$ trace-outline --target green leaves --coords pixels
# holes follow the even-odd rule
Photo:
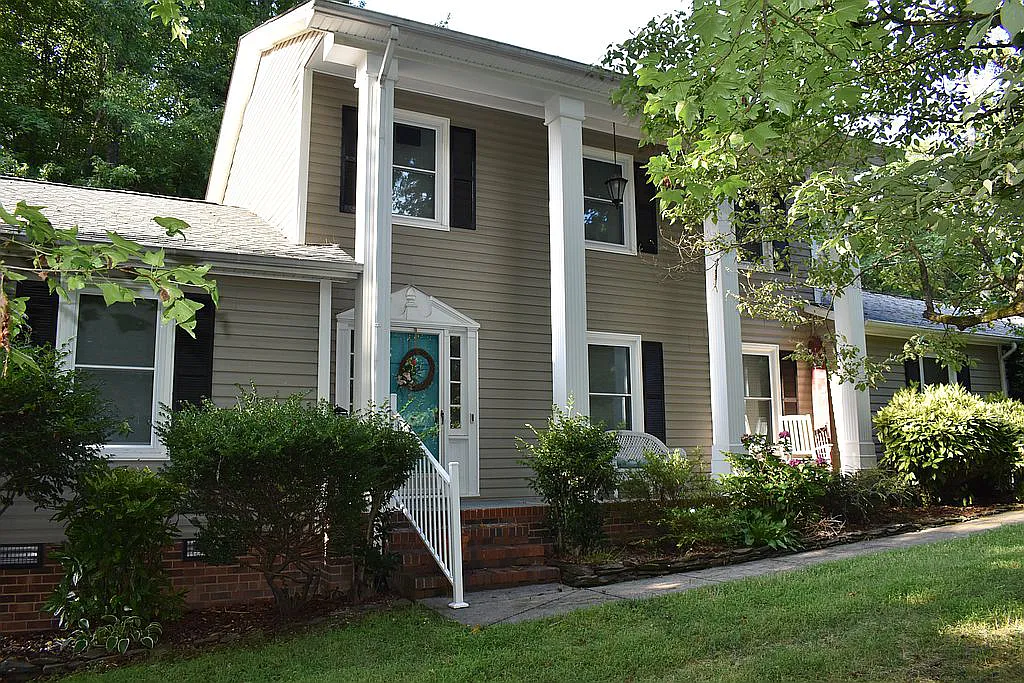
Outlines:
[[[168,236],[173,237],[181,235],[190,227],[188,223],[180,219],[169,217],[158,216],[153,218],[156,223],[165,229]]]
[[[1000,12],[1000,17],[1002,25],[1012,38],[1019,34],[1024,28],[1024,0],[1005,0]]]

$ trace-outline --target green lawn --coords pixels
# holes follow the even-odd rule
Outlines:
[[[195,681],[205,683],[248,681],[583,681],[841,681],[1024,681],[1024,526],[1008,527],[959,541],[821,565],[792,574],[738,582],[645,601],[612,604],[538,622],[471,630],[416,607],[373,616],[353,626],[275,642],[221,650],[190,660],[157,662],[98,676],[78,675],[74,681]]]

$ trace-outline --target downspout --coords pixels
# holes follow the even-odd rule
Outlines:
[[[394,54],[399,37],[399,26],[392,24],[390,27],[390,33],[383,57],[380,71],[378,75],[378,84],[383,84],[384,79],[390,70],[391,64],[394,58]]]
[[[1015,341],[1011,343],[1009,350],[1000,356],[1000,376],[1003,394],[1009,395],[1008,381],[1006,369],[1006,362],[1011,356],[1017,352],[1018,348],[1018,342]]]

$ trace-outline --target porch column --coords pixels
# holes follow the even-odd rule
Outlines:
[[[856,470],[876,466],[876,456],[872,437],[870,397],[868,390],[859,390],[851,383],[841,383],[832,378],[832,390],[836,421],[837,439],[843,470]],[[866,354],[866,342],[863,311],[863,296],[859,282],[849,287],[834,302],[835,329],[838,340],[854,346]]]
[[[708,322],[712,424],[712,475],[728,474],[731,468],[724,455],[728,452],[739,452],[742,448],[741,438],[744,432],[744,393],[741,325],[736,296],[739,290],[737,254],[733,251],[727,253],[707,253],[706,258],[706,301]],[[717,216],[706,218],[704,225],[705,237],[709,239],[722,235],[732,235],[731,207],[724,203],[719,209]]]
[[[551,278],[553,403],[565,407],[572,396],[577,410],[589,416],[589,382],[587,340],[585,252],[584,230],[582,125],[584,118],[583,102],[555,95],[545,105],[545,123],[548,129],[549,195]]]
[[[392,240],[392,186],[391,171],[393,148],[394,86],[397,68],[393,60],[386,65],[384,55],[367,53],[365,59],[357,66],[355,83],[358,90],[358,140],[356,190],[356,233],[355,258],[364,268],[356,287],[355,323],[355,409],[365,408],[371,402],[375,405],[387,404],[389,396],[391,260]]]

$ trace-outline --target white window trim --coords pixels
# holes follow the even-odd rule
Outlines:
[[[623,227],[625,244],[621,245],[591,240],[585,240],[585,247],[589,250],[632,255],[637,255],[635,193],[633,173],[633,156],[621,152],[613,155],[613,151],[595,147],[583,146],[583,158],[602,162],[617,163],[621,166],[622,177],[627,180],[626,190],[623,199]]]
[[[926,354],[922,356],[919,356],[916,360],[918,364],[919,377],[921,378],[920,385],[922,388],[929,385],[924,384],[924,362],[925,358],[938,359],[934,354]],[[947,370],[950,385],[960,385],[959,374],[949,366],[945,366],[946,372]]]
[[[167,460],[166,448],[159,440],[157,433],[162,407],[171,405],[173,398],[173,373],[175,325],[161,322],[162,305],[158,303],[158,312],[154,356],[154,397],[151,416],[152,427],[149,445],[133,444],[105,444],[102,451],[113,460]],[[89,288],[74,293],[69,300],[61,299],[58,313],[57,336],[57,346],[68,350],[65,362],[70,370],[75,367],[76,341],[78,326],[79,299],[81,294],[102,296],[98,289]],[[136,297],[143,299],[158,299],[152,291],[125,284],[136,291]]]
[[[449,193],[450,177],[450,119],[417,112],[396,109],[394,115],[394,123],[433,129],[436,135],[435,164],[435,219],[429,219],[392,213],[392,225],[407,226],[446,231],[450,231]],[[388,162],[393,168],[393,158]]]
[[[644,401],[642,367],[642,335],[587,331],[588,355],[590,345],[625,347],[629,349],[630,359],[631,415],[632,431],[645,431]]]
[[[782,394],[780,360],[780,346],[775,344],[753,343],[742,343],[742,355],[758,355],[768,357],[771,389],[772,419],[772,432],[769,436],[774,440],[780,429],[782,410]],[[744,391],[744,403],[747,398],[745,390]]]

